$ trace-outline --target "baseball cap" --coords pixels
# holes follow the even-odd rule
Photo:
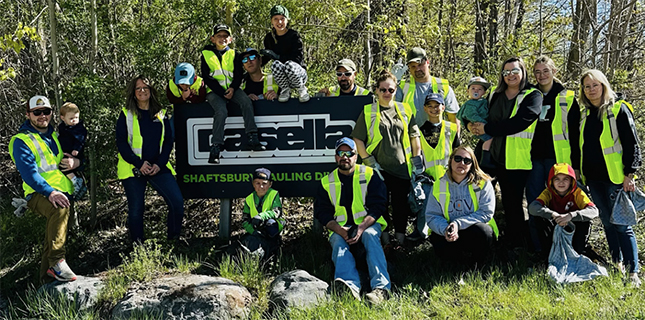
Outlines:
[[[214,35],[221,31],[226,31],[230,36],[231,34],[231,32],[229,27],[225,24],[218,24],[214,26],[213,31],[213,35]]]
[[[52,109],[51,105],[47,97],[38,95],[36,95],[31,98],[29,102],[29,110],[31,110],[44,107]]]
[[[253,180],[258,179],[272,181],[271,172],[269,169],[263,168],[256,168],[253,175]]]
[[[343,145],[345,145],[349,146],[352,150],[356,150],[356,145],[353,139],[352,139],[348,137],[344,137],[336,141],[335,146],[335,150],[338,150],[339,147]]]
[[[476,76],[476,77],[471,78],[468,83],[468,87],[469,87],[474,84],[476,85],[480,85],[484,87],[484,90],[487,90],[491,85],[491,84],[487,82],[484,78]]]
[[[275,5],[271,8],[270,12],[270,16],[271,18],[276,15],[283,15],[285,18],[290,19],[289,14],[289,12],[286,7],[285,7],[281,5]]]
[[[355,63],[352,60],[348,59],[342,59],[337,63],[336,70],[341,67],[344,67],[346,70],[356,72],[357,70]]]
[[[175,70],[174,77],[174,83],[178,85],[181,84],[189,85],[189,86],[193,84],[195,80],[195,68],[189,63],[183,62],[178,64]]]
[[[444,104],[444,100],[441,94],[437,93],[430,93],[426,96],[424,104],[426,104],[431,101],[435,101],[439,103],[440,104]]]
[[[415,62],[420,63],[425,59],[426,59],[426,51],[423,49],[419,47],[415,47],[408,51],[407,58],[408,59],[407,63]]]
[[[254,54],[259,56],[260,55],[258,51],[254,48],[246,48],[242,54],[241,55],[242,58],[249,55],[253,55]]]

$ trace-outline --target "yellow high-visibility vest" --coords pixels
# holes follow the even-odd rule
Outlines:
[[[206,62],[210,69],[210,76],[217,80],[221,87],[226,90],[231,84],[233,80],[234,74],[234,65],[235,51],[231,49],[225,52],[222,56],[222,60],[221,63],[214,51],[208,50],[203,50],[202,53]]]
[[[413,115],[416,115],[417,109],[415,105],[414,101],[416,89],[415,79],[411,76],[405,83],[402,88],[403,98],[403,102],[407,103],[412,106],[415,106],[413,109]],[[436,77],[431,77],[432,92],[441,94],[445,101],[449,93],[449,80]]]
[[[364,105],[364,113],[368,136],[366,147],[366,152],[371,155],[374,150],[383,138],[380,132],[380,118],[381,118],[379,102]],[[411,178],[413,170],[411,160],[412,152],[408,130],[408,126],[410,121],[412,112],[409,104],[405,103],[395,102],[395,109],[399,117],[403,123],[403,128],[402,143],[404,150],[409,175]]]
[[[271,210],[276,197],[278,196],[278,191],[269,187],[267,194],[266,192],[264,200],[262,207],[262,212],[266,211]],[[250,209],[250,217],[252,218],[259,214],[256,205],[253,192],[245,198],[245,202]],[[279,231],[282,231],[285,223],[284,219],[275,218],[277,219],[273,219],[278,223]]]
[[[366,89],[356,85],[356,89],[354,93],[354,96],[364,96],[370,94],[369,90]],[[340,96],[340,86],[335,86],[328,88],[331,97],[335,97]]]
[[[570,90],[564,90],[558,94],[555,101],[559,105],[555,107],[555,115],[551,125],[555,154],[557,163],[567,163],[571,165],[571,150],[569,142],[568,115],[575,98],[574,92]]]

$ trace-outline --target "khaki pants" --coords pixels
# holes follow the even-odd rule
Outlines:
[[[48,268],[52,267],[61,259],[65,257],[65,249],[64,245],[66,240],[68,217],[69,219],[70,208],[55,208],[49,200],[44,196],[35,192],[32,197],[28,202],[28,207],[34,212],[44,216],[47,220],[46,225],[41,264],[40,275],[41,280],[45,279]]]

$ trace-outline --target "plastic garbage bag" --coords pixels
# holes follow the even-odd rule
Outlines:
[[[636,212],[645,210],[645,194],[637,188],[635,192],[627,192],[620,188],[617,192],[612,210],[612,214],[610,218],[610,223],[618,225],[637,225],[637,219]]]
[[[607,276],[607,269],[594,263],[587,257],[583,255],[579,255],[572,247],[572,239],[575,227],[572,222],[566,226],[567,230],[559,225],[555,226],[553,233],[553,242],[549,256],[549,264],[547,272],[550,277],[556,282],[560,284],[564,284],[583,281],[590,280],[598,276]]]
[[[12,203],[11,203],[16,209],[14,212],[15,216],[20,218],[21,217],[22,217],[27,209],[27,202],[25,199],[19,198],[12,198]]]
[[[425,233],[428,227],[425,222],[425,210],[427,197],[431,196],[431,192],[433,183],[433,178],[426,174],[424,173],[418,175],[414,174],[411,180],[411,190],[408,196],[408,203],[413,214],[416,214],[417,218],[417,229]]]

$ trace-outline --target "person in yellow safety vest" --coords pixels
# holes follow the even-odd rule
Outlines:
[[[370,302],[379,303],[389,295],[391,284],[384,253],[380,240],[380,235],[387,225],[383,215],[387,209],[387,195],[385,185],[372,168],[356,164],[357,156],[356,144],[351,138],[345,137],[338,140],[335,145],[335,161],[338,167],[322,179],[314,201],[314,217],[329,230],[329,241],[332,248],[332,260],[335,266],[334,280],[334,287],[338,290],[349,290],[356,299],[360,300],[361,281],[356,266],[356,261],[363,258],[354,255],[364,247],[370,279],[371,292],[365,296]]]
[[[447,170],[448,160],[452,150],[460,145],[460,139],[456,124],[442,120],[442,115],[445,109],[443,97],[439,94],[435,93],[429,93],[425,100],[424,109],[428,119],[420,128],[422,135],[421,144],[425,166],[425,172],[435,181],[441,178]]]
[[[361,87],[356,84],[356,77],[358,69],[353,61],[349,59],[342,59],[337,63],[336,68],[337,85],[319,90],[319,93],[329,97],[348,96],[362,96],[370,94],[369,90]]]
[[[242,244],[252,253],[256,253],[264,258],[269,258],[275,254],[279,249],[281,244],[281,239],[280,234],[284,227],[286,222],[281,218],[283,209],[278,191],[272,188],[272,175],[270,170],[265,168],[259,168],[254,171],[252,183],[254,191],[248,196],[245,199],[243,211],[243,226],[248,234],[242,240]]]
[[[377,101],[371,104],[365,105],[363,111],[359,116],[351,135],[356,143],[358,152],[364,164],[375,169],[384,179],[390,197],[393,210],[391,220],[387,212],[385,217],[388,222],[393,222],[396,239],[399,245],[404,245],[407,220],[412,214],[407,198],[411,188],[411,179],[414,174],[420,174],[424,171],[423,160],[421,156],[420,133],[410,106],[406,103],[395,102],[393,98],[396,92],[396,79],[394,75],[385,69],[377,78],[374,88]],[[384,237],[384,242],[389,245],[389,233],[385,232]]]
[[[531,147],[531,155],[532,169],[529,175],[526,187],[526,199],[530,203],[540,195],[548,181],[549,173],[555,163],[567,163],[571,165],[571,142],[577,144],[579,133],[578,122],[580,118],[580,109],[573,91],[567,90],[561,82],[556,77],[557,69],[553,60],[546,56],[539,56],[533,65],[533,74],[537,82],[537,86],[544,96],[540,114],[536,125]],[[537,229],[535,216],[531,215],[529,219],[529,228],[533,247],[538,255],[545,246],[541,244],[539,238],[542,233]],[[542,252],[543,255],[550,252]]]
[[[476,158],[472,149],[467,146],[460,146],[451,153],[448,169],[444,176],[435,182],[432,188],[432,196],[429,195],[425,212],[427,227],[423,232],[427,233],[431,231],[430,240],[438,257],[444,259],[454,259],[466,264],[481,263],[489,256],[494,239],[498,236],[497,226],[493,217],[495,209],[495,192],[491,182],[491,178],[480,169]]]
[[[446,108],[446,115],[448,120],[459,125],[459,120],[455,117],[460,108],[454,92],[449,84],[448,80],[435,77],[430,75],[429,70],[429,60],[425,50],[416,46],[407,52],[407,64],[410,74],[410,78],[400,84],[395,100],[399,102],[405,102],[412,106],[415,117],[418,125],[422,125],[427,119],[426,115],[423,109],[425,98],[429,93],[438,93],[443,96]]]
[[[240,88],[247,94],[252,101],[255,101],[263,99],[274,101],[277,97],[277,93],[279,90],[277,83],[275,82],[272,74],[265,74],[262,70],[262,57],[256,49],[252,48],[247,48],[240,56],[243,66],[246,71]]]
[[[618,264],[621,269],[626,267],[631,281],[634,285],[640,286],[638,249],[634,231],[631,226],[614,224],[611,219],[613,203],[613,199],[620,188],[629,193],[635,191],[634,175],[643,163],[631,105],[623,100],[619,100],[610,85],[605,75],[600,70],[589,70],[582,73],[580,84],[580,103],[583,108],[581,113],[579,145],[572,146],[572,161],[577,176],[588,186],[594,202],[600,210],[599,216],[602,222],[613,262]]]
[[[170,79],[166,88],[166,95],[170,103],[174,105],[188,103],[201,103],[206,101],[206,94],[211,91],[208,90],[203,79],[195,74],[195,70],[191,63],[182,62],[178,64],[175,70],[173,79]]]
[[[13,136],[9,143],[9,152],[23,181],[24,195],[29,209],[46,218],[45,237],[41,261],[40,278],[43,281],[47,280],[47,275],[60,281],[74,281],[77,277],[67,264],[65,257],[65,245],[68,219],[70,214],[70,197],[74,190],[72,183],[60,170],[72,170],[80,166],[80,161],[69,154],[64,155],[58,137],[51,124],[53,109],[47,97],[37,95],[31,98],[28,103],[25,115],[27,119],[19,129],[19,133]]]
[[[206,97],[214,111],[211,144],[208,162],[212,164],[218,164],[220,160],[220,154],[224,147],[224,139],[225,121],[228,116],[227,102],[231,101],[241,109],[247,141],[246,147],[254,151],[263,151],[267,148],[259,142],[258,131],[255,121],[252,101],[240,88],[243,76],[243,68],[241,60],[228,45],[233,41],[230,28],[224,24],[217,24],[213,29],[213,33],[210,40],[213,45],[206,45],[202,52],[201,63],[201,74],[208,88],[212,90]]]
[[[145,207],[145,195],[146,187],[149,183],[164,199],[169,209],[167,216],[167,237],[171,240],[178,239],[181,232],[184,211],[182,194],[174,177],[175,172],[169,161],[170,156],[173,146],[173,134],[170,120],[157,97],[157,92],[146,77],[140,75],[131,80],[126,90],[126,101],[125,106],[119,114],[116,125],[116,142],[118,153],[117,174],[124,188],[128,204],[128,225],[131,241],[143,243],[144,239],[144,228],[143,219]]]
[[[533,135],[542,104],[542,96],[541,92],[529,84],[525,64],[519,57],[511,57],[502,63],[497,86],[488,97],[489,115],[488,123],[474,122],[465,122],[468,129],[472,134],[479,135],[488,134],[493,137],[490,149],[492,163],[496,168],[488,170],[499,180],[502,196],[502,201],[505,212],[506,227],[505,234],[509,247],[514,249],[526,246],[529,232],[527,223],[525,219],[523,203],[525,186],[531,169],[531,146]],[[481,140],[476,150],[481,148]]]

